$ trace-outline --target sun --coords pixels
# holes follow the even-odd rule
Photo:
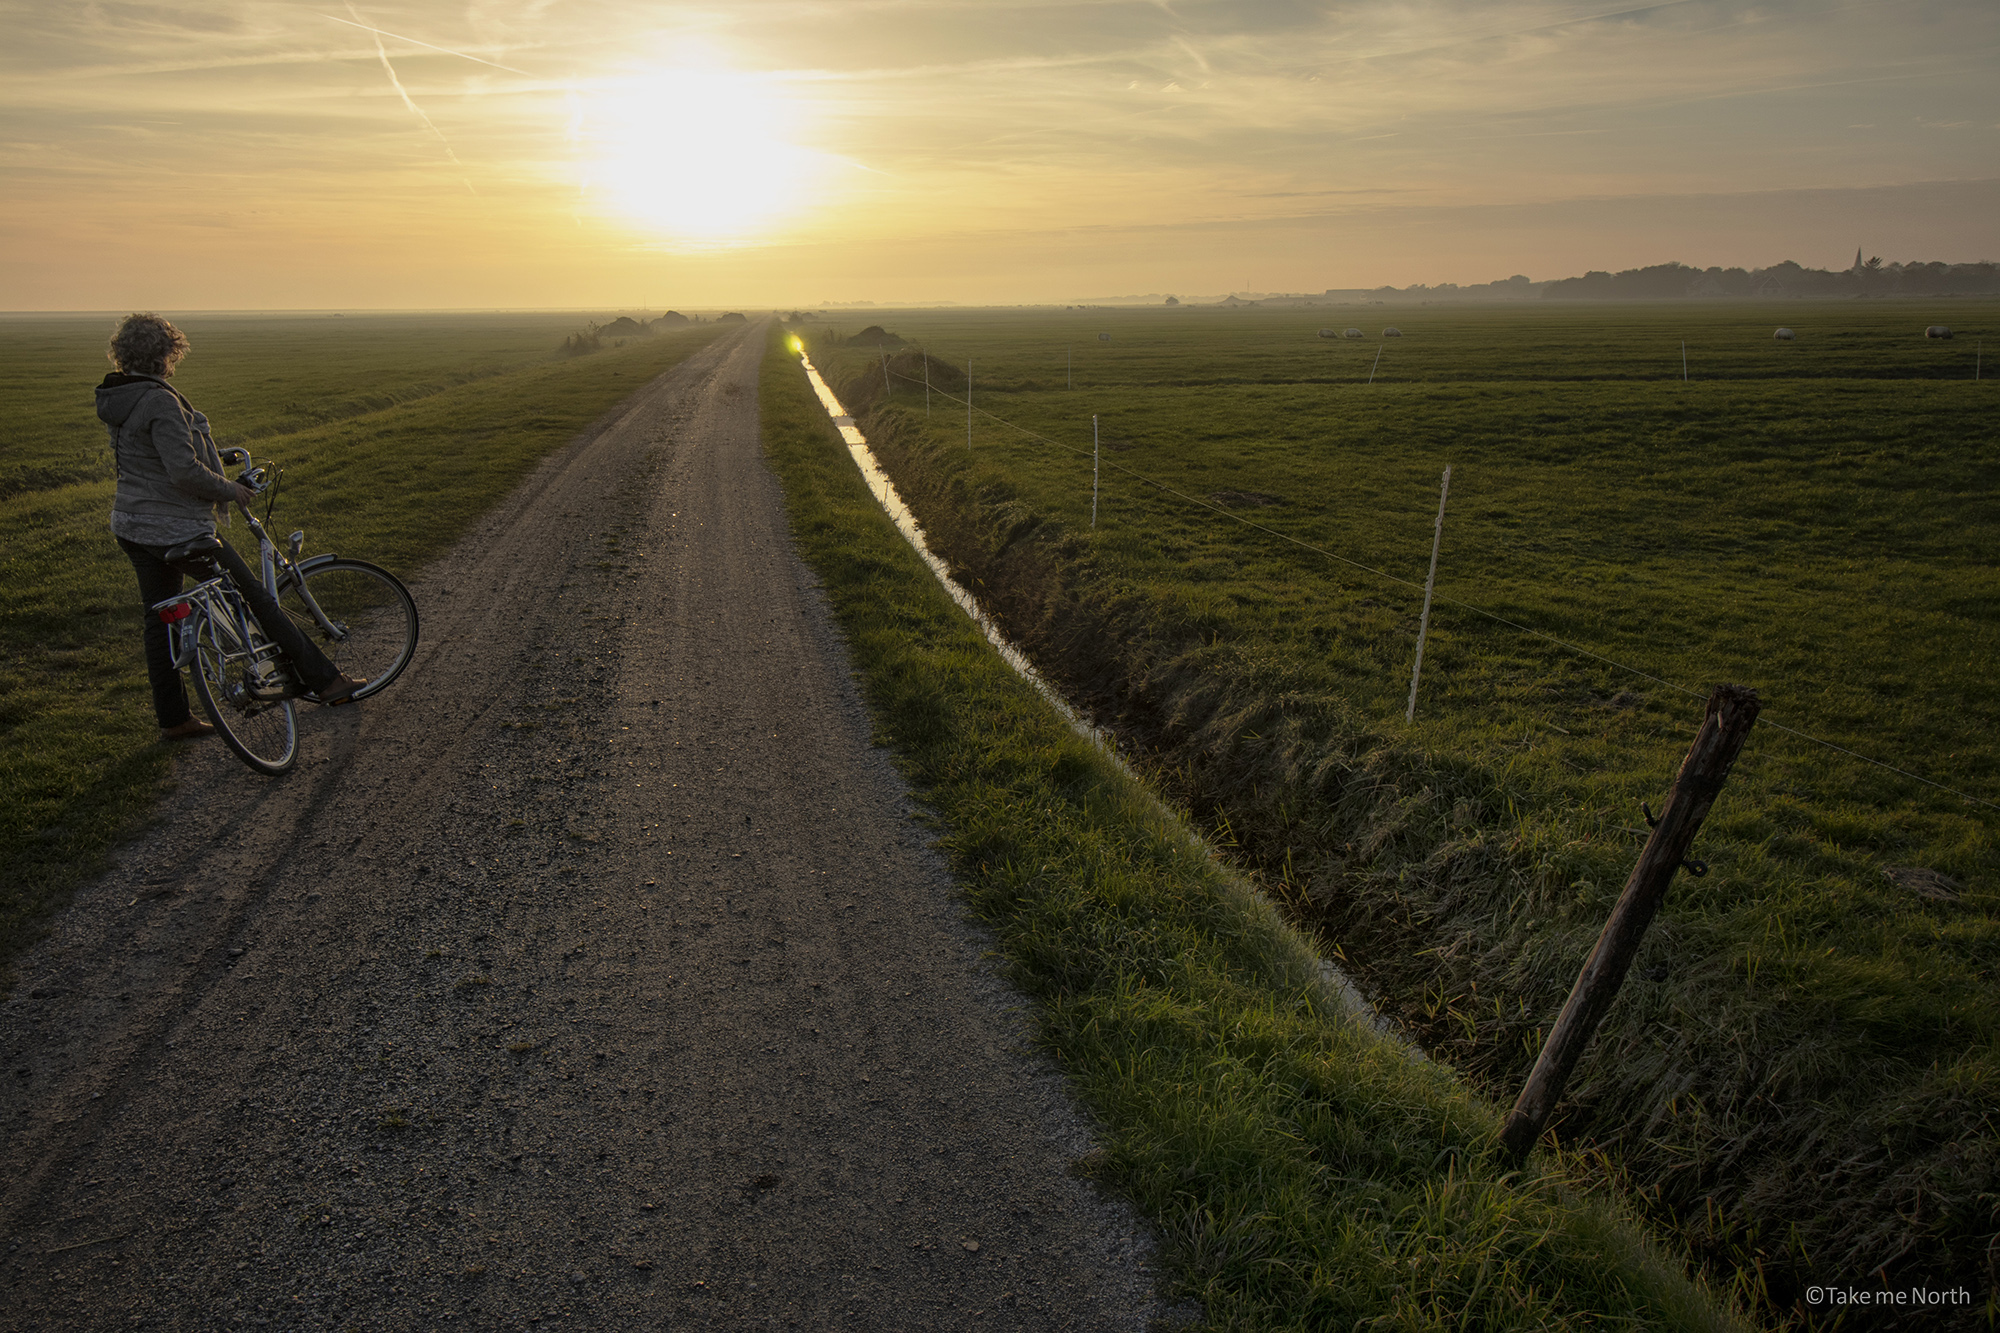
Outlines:
[[[588,167],[586,188],[632,222],[675,241],[724,246],[759,239],[801,201],[822,166],[821,156],[788,141],[780,131],[791,119],[783,94],[766,79],[724,69],[658,69],[604,86],[580,108],[576,128]]]

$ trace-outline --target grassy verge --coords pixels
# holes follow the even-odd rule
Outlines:
[[[0,623],[0,969],[19,951],[82,879],[102,868],[110,847],[142,826],[168,771],[168,752],[156,742],[131,569],[106,529],[113,488],[109,479],[64,480],[0,498],[0,576],[8,590]],[[508,341],[514,362],[450,386],[450,354],[433,348],[403,370],[405,403],[339,414],[349,419],[285,433],[294,389],[268,395],[264,409],[225,419],[215,401],[254,404],[256,383],[285,374],[298,352],[282,340],[262,356],[242,346],[229,377],[214,371],[206,388],[191,373],[182,387],[211,415],[223,440],[254,438],[256,450],[287,468],[274,527],[307,529],[309,550],[355,554],[407,574],[448,547],[552,450],[563,445],[638,387],[702,345],[716,330],[706,326],[563,362]],[[95,367],[59,362],[23,389],[24,416],[34,424],[7,452],[45,461],[103,439],[88,406]],[[92,334],[101,366],[102,330]]]
[[[1152,756],[1162,780],[1430,1051],[1501,1102],[1517,1090],[1643,839],[1639,803],[1659,800],[1698,719],[1699,703],[1448,609],[1434,615],[1418,723],[1401,720],[1419,594],[1301,554],[1275,534],[1316,541],[1421,583],[1445,450],[1455,465],[1444,590],[1686,682],[1738,679],[1764,689],[1768,714],[1990,796],[2000,760],[2000,699],[1990,662],[1994,462],[1984,386],[1949,365],[1958,382],[1787,380],[1761,340],[1742,359],[1766,377],[1720,384],[1575,382],[1532,383],[1510,348],[1561,335],[1613,367],[1633,352],[1644,312],[1556,313],[1553,333],[1538,312],[1470,347],[1474,321],[1405,330],[1469,341],[1450,356],[1392,343],[1388,357],[1430,355],[1440,378],[1359,394],[1360,355],[1346,386],[1312,385],[1312,333],[1239,321],[1224,366],[1268,376],[1183,388],[1217,327],[1126,320],[1107,349],[1078,344],[1078,391],[1066,390],[1054,317],[997,317],[978,401],[997,414],[1088,445],[1090,411],[1102,406],[1106,456],[1197,497],[1264,492],[1253,530],[1114,474],[1089,531],[1089,463],[980,418],[968,452],[961,400],[924,418],[921,381],[885,402],[875,347],[814,349],[938,548],[1042,667]],[[1978,1308],[1939,1315],[1963,1328],[1990,1326],[2000,1223],[2000,874],[1990,812],[1760,725],[1697,848],[1714,873],[1677,882],[1617,1005],[1571,1083],[1556,1129],[1776,1318],[1813,1282],[1876,1272],[1977,1292]],[[1908,336],[1908,310],[1803,314],[1873,324],[1872,339],[1827,361],[1857,372],[1879,355],[1947,356]],[[932,384],[960,392],[952,364],[931,364]],[[902,348],[888,364],[922,376],[921,356]],[[939,316],[969,341],[975,316]]]
[[[954,865],[1025,990],[1038,1000],[1042,1032],[1105,1130],[1094,1174],[1136,1200],[1158,1223],[1183,1292],[1201,1301],[1212,1329],[1728,1328],[1735,1320],[1603,1199],[1586,1198],[1543,1163],[1519,1176],[1500,1172],[1489,1149],[1496,1116],[1439,1066],[1415,1060],[1344,1014],[1322,989],[1311,952],[1179,825],[1060,720],[999,661],[881,515],[795,365],[774,339],[760,394],[766,449],[785,486],[795,536],[835,607],[883,734],[944,829]]]
[[[244,443],[352,418],[553,360],[565,335],[585,324],[585,316],[571,314],[301,316],[195,315],[178,321],[194,346],[175,383],[213,419],[220,443]],[[89,386],[109,368],[103,353],[113,319],[66,316],[0,316],[0,391],[12,408],[10,432],[0,448],[0,496],[107,478],[113,473],[104,430],[95,417]]]

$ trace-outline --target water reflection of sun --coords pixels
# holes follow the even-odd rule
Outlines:
[[[822,160],[817,154],[786,141],[779,131],[789,118],[782,94],[764,79],[724,70],[661,69],[604,86],[581,103],[573,127],[588,165],[587,189],[634,223],[670,239],[704,245],[724,245],[759,238],[802,199]]]

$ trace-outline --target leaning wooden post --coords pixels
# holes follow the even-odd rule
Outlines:
[[[1499,1137],[1504,1156],[1520,1164],[1539,1138],[1573,1068],[1611,1004],[1677,869],[1681,868],[1697,834],[1749,734],[1761,705],[1754,689],[1724,683],[1712,691],[1701,727],[1676,777],[1666,803],[1614,909],[1581,972]],[[1706,873],[1699,863],[1693,863],[1694,874]]]

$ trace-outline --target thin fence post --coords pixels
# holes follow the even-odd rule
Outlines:
[[[878,352],[881,354],[885,385],[885,397],[893,396],[893,392],[887,359],[885,346],[878,345]]]
[[[1757,717],[1761,704],[1754,689],[1723,683],[1712,690],[1699,731],[1676,776],[1665,805],[1615,907],[1578,978],[1499,1137],[1503,1155],[1517,1165],[1525,1161],[1560,1098],[1566,1079],[1610,1006],[1675,873],[1685,865],[1697,877],[1707,872],[1704,864],[1685,860]]]
[[[1451,470],[1448,464],[1443,474],[1438,515],[1435,524],[1433,553],[1425,588],[1425,594],[1405,722],[1413,722],[1433,589],[1441,545],[1442,525],[1447,497]]]
[[[922,352],[924,366],[926,415],[929,416],[931,411],[931,389],[928,371],[929,363],[929,357],[927,351]]]
[[[1091,518],[1091,525],[1093,529],[1097,526],[1099,479],[1099,437],[1098,416],[1093,414],[1093,484]]]
[[[1374,362],[1371,366],[1371,370],[1368,382],[1371,385],[1380,361],[1382,354],[1386,346],[1385,342],[1378,345],[1378,355]]]
[[[972,447],[973,425],[972,362],[969,358],[967,370],[967,442],[968,452]]]

